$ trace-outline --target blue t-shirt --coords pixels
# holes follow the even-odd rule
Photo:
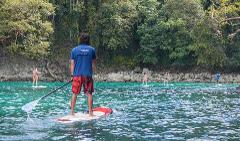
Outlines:
[[[217,73],[215,77],[217,81],[218,80],[219,80],[221,76],[220,73]]]
[[[73,76],[89,76],[91,77],[93,73],[92,68],[92,62],[95,58],[96,60],[95,48],[92,47],[88,45],[82,44],[72,49],[71,56],[71,60],[74,60],[74,69]]]

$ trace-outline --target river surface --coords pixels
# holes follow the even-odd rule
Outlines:
[[[113,114],[107,117],[92,121],[64,124],[56,122],[56,118],[69,114],[69,102],[71,95],[71,86],[69,85],[47,97],[39,101],[34,109],[28,115],[22,108],[25,104],[37,100],[65,83],[59,82],[41,82],[38,84],[45,87],[39,88],[33,88],[30,82],[0,82],[0,141],[16,141],[21,140],[25,141],[36,140],[97,140],[101,141],[120,140],[147,140],[177,140],[182,141],[187,140],[191,141],[200,140],[240,140],[240,94],[234,91],[238,84],[189,83],[149,83],[146,87],[139,83],[121,83],[99,82],[95,83],[94,103],[94,107],[103,106],[109,107],[113,109]],[[76,111],[80,112],[87,109],[87,100],[85,95],[81,93],[78,97],[76,106]]]

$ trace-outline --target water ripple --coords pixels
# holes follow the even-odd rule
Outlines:
[[[71,97],[71,85],[59,91],[43,100],[40,100],[29,116],[21,109],[23,105],[38,99],[62,83],[41,83],[48,87],[44,89],[32,89],[31,83],[25,82],[0,82],[0,91],[0,140],[107,140],[186,140],[190,141],[201,140],[240,140],[240,131],[239,127],[240,123],[240,96],[235,90],[236,84],[221,84],[221,85],[209,83],[150,83],[147,88],[139,83],[96,83],[94,96],[94,106],[105,106],[113,108],[113,114],[105,118],[102,118],[96,121],[75,123],[66,125],[55,122],[56,118],[60,117],[69,113],[69,101]],[[78,97],[76,111],[83,111],[87,109],[87,98],[81,93]]]

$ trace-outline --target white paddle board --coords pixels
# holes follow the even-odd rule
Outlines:
[[[108,116],[109,115],[112,113],[112,109],[111,108],[103,107],[98,107],[93,109],[93,116],[89,116],[89,114],[88,113],[84,113],[80,112],[74,114],[76,115],[68,115],[61,117],[55,120],[58,122],[63,123],[71,123],[75,122],[88,121],[99,119],[99,118]]]
[[[47,88],[47,86],[43,86],[39,85],[40,86],[32,86],[32,88],[40,89],[43,88]]]

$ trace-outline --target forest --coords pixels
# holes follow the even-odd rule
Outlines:
[[[30,59],[43,58],[52,58],[62,52],[64,53],[79,44],[79,34],[82,32],[89,32],[91,39],[91,45],[96,48],[98,60],[105,65],[120,66],[125,66],[130,69],[138,66],[143,67],[147,66],[151,68],[159,67],[164,68],[169,68],[173,67],[180,68],[198,67],[212,69],[226,69],[240,71],[240,0],[0,0],[0,52],[6,52],[9,54],[16,54],[27,57]],[[65,57],[68,58],[70,54],[66,54]]]

